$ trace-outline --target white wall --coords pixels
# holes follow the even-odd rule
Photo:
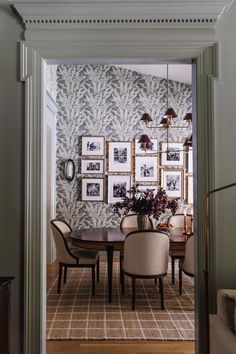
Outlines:
[[[19,82],[19,61],[20,55],[18,43],[22,29],[8,5],[1,1],[0,6],[0,37],[1,41],[0,60],[0,169],[0,276],[16,276],[12,285],[11,331],[11,354],[22,353],[21,347],[22,335],[21,331],[22,325],[23,295],[22,293],[23,285],[23,245],[24,189],[23,162],[24,144],[23,93],[23,85]]]
[[[214,104],[215,112],[215,163],[216,187],[229,183],[236,182],[236,88],[236,3],[234,3],[230,9],[220,21],[217,27],[217,39],[219,42],[219,79],[215,83],[215,100]],[[232,287],[236,288],[236,191],[236,187],[227,191],[222,191],[217,194],[217,218],[216,241],[216,288],[224,287],[228,288]]]

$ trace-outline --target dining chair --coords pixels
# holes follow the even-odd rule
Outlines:
[[[176,250],[174,251],[170,251],[171,262],[172,276],[172,283],[174,286],[175,282],[175,260],[178,259],[183,259],[184,255],[185,255],[184,251],[180,250],[181,251]],[[185,226],[185,215],[183,214],[174,214],[176,215],[171,215],[168,219],[168,223],[172,225],[173,227],[177,227],[184,228]],[[192,227],[192,216],[191,214],[187,214],[186,217],[186,225],[189,231]]]
[[[64,284],[66,284],[67,268],[91,268],[92,272],[92,294],[95,295],[95,267],[97,270],[97,282],[99,282],[99,253],[95,251],[86,250],[82,250],[77,248],[69,248],[68,244],[67,239],[71,230],[70,226],[65,222],[59,219],[54,219],[50,221],[57,254],[57,257],[59,264],[58,285],[57,290],[58,294],[60,292],[61,284],[62,271],[64,268]]]
[[[135,304],[136,300],[135,287],[136,279],[159,279],[159,291],[161,299],[161,308],[164,309],[164,294],[163,277],[166,276],[168,267],[169,245],[169,238],[167,234],[161,231],[147,230],[137,230],[129,233],[126,237],[124,244],[124,255],[122,267],[123,268],[122,285],[122,292],[124,295],[125,283],[125,275],[132,278],[132,310],[135,310]]]
[[[132,231],[135,229],[140,229],[139,221],[138,219],[140,215],[138,214],[129,214],[131,215],[126,215],[121,219],[120,226],[121,230],[126,229],[132,229]],[[120,283],[122,280],[122,269],[123,255],[123,251],[120,251]],[[148,219],[147,228],[151,230],[153,229],[153,223],[149,216]]]
[[[138,221],[140,215],[138,214],[129,214],[131,215],[127,215],[122,218],[120,224],[120,228],[123,229],[127,228],[128,230],[129,228],[136,229],[140,229],[139,223],[139,219]],[[153,223],[149,216],[148,218],[148,222],[147,229],[153,229]]]
[[[190,236],[189,236],[186,242],[185,253],[185,254],[184,258],[180,259],[179,262],[179,293],[181,296],[182,292],[182,272],[191,277],[194,277],[194,236],[192,235]]]

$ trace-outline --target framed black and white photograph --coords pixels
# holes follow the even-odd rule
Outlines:
[[[140,185],[139,184],[138,189],[140,192],[140,193],[147,192],[147,190],[152,191],[153,191],[154,195],[156,195],[158,189],[157,185]]]
[[[168,146],[167,145],[167,143],[163,142],[161,144],[161,165],[164,166],[178,166],[183,167],[184,160],[183,158],[184,154],[183,149],[183,144],[181,143],[176,143],[174,142],[168,143]]]
[[[104,160],[100,159],[82,159],[81,162],[81,173],[84,174],[103,174],[104,172]]]
[[[157,138],[152,138],[150,139],[152,144],[151,149],[145,150],[140,148],[140,143],[138,143],[139,139],[135,139],[135,153],[136,155],[153,154],[157,153],[158,149],[158,142]]]
[[[187,176],[187,204],[193,204],[193,176]]]
[[[183,190],[183,170],[177,169],[162,169],[161,172],[161,187],[165,190],[168,197],[176,198],[177,197],[183,198],[184,191]]]
[[[82,178],[82,196],[81,200],[84,201],[104,201],[104,179],[102,178]]]
[[[145,182],[155,182],[157,181],[158,173],[158,162],[157,157],[153,156],[154,157],[148,156],[143,157],[141,156],[136,156],[135,159],[135,179],[136,181]]]
[[[130,142],[122,142],[118,141],[120,142],[109,142],[108,153],[108,168],[109,172],[131,172],[132,165],[131,160],[132,162],[132,143]]]
[[[188,156],[187,160],[188,168],[187,170],[189,174],[192,174],[193,172],[193,150],[191,149],[189,149],[187,156]]]
[[[130,175],[109,175],[108,178],[108,203],[114,203],[122,201],[122,198],[126,196],[128,190],[130,190],[131,184],[131,179]]]
[[[102,136],[82,136],[82,149],[81,147],[82,156],[103,156],[105,151],[105,138]]]

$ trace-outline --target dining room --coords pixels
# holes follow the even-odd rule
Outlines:
[[[184,268],[187,262],[186,250],[191,247],[193,236],[193,160],[192,137],[192,87],[190,63],[168,64],[154,65],[47,65],[47,87],[50,104],[54,103],[54,115],[50,119],[47,150],[50,157],[48,185],[49,193],[47,215],[48,274],[47,305],[47,339],[49,344],[56,341],[89,341],[112,340],[131,341],[136,340],[186,342],[194,350],[195,329],[194,320],[194,280],[192,272]],[[162,259],[161,254],[167,254],[164,271],[144,275],[129,271],[129,264],[137,263],[142,272],[142,253],[150,260]],[[70,267],[71,263],[56,260],[59,254],[55,231],[66,243],[66,250],[74,257],[87,257],[87,263],[76,261],[76,266]],[[162,237],[167,248],[158,255],[158,246],[154,246],[156,241],[161,242]],[[62,229],[58,223],[53,233],[52,219],[66,222]],[[133,252],[128,250],[132,237],[137,243],[140,235],[140,245],[130,246]],[[145,254],[146,240],[141,241],[142,236],[150,241],[149,248]],[[193,254],[190,249],[190,263],[193,263]],[[129,221],[134,213],[135,221]],[[135,258],[135,249],[139,250]]]

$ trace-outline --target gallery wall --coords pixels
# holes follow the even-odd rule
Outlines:
[[[57,102],[59,109],[57,123],[57,179],[56,183],[57,205],[57,216],[65,219],[74,228],[81,228],[105,226],[119,226],[119,218],[114,214],[112,206],[105,198],[104,202],[81,202],[81,135],[104,136],[106,141],[133,141],[142,134],[147,134],[151,137],[158,139],[158,143],[166,141],[166,129],[147,129],[139,121],[144,112],[148,112],[154,120],[154,124],[159,124],[167,106],[167,84],[165,79],[139,73],[134,71],[108,65],[59,65],[57,69]],[[174,123],[180,125],[186,113],[191,111],[192,102],[191,91],[191,85],[185,84],[169,80],[169,105],[175,109],[178,115]],[[74,160],[76,168],[76,177],[70,183],[64,178],[63,169],[65,160],[70,158]],[[181,142],[192,133],[188,129],[173,129],[170,134],[170,142]],[[106,191],[107,179],[107,174],[104,174],[104,187]],[[160,185],[160,173],[156,184]]]

